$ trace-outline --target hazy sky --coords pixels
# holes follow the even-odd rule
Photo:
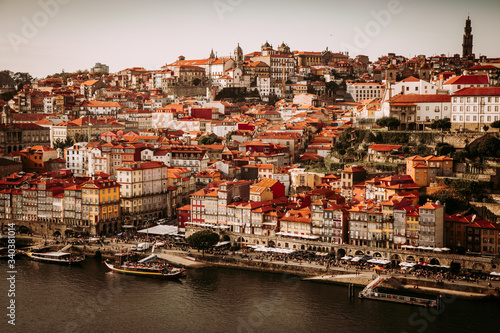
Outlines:
[[[182,1],[154,0],[129,1],[121,0],[0,0],[0,69],[28,72],[38,78],[63,70],[67,72],[92,68],[96,62],[107,64],[112,72],[135,66],[158,70],[162,65],[175,61],[180,54],[189,59],[207,58],[212,48],[220,56],[230,56],[239,42],[245,54],[258,50],[266,40],[276,48],[284,41],[292,50],[321,51],[327,47],[333,51],[350,51],[350,55],[365,54],[373,61],[391,51],[405,56],[461,53],[463,30],[467,16],[471,16],[474,39],[474,53],[500,58],[500,43],[497,36],[500,31],[500,1],[496,0],[353,0],[349,1],[325,0],[186,0]]]

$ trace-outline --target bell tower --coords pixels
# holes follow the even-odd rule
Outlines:
[[[8,105],[4,105],[1,115],[1,116],[0,120],[1,124],[8,126],[12,125],[13,121],[13,117],[10,111],[10,107]]]
[[[242,49],[239,45],[239,42],[234,52],[235,62],[237,68],[242,68],[244,61],[243,53]]]
[[[472,49],[473,51],[473,38],[471,25],[471,21],[469,17],[470,16],[468,16],[464,30],[463,43],[462,45],[463,47],[462,57],[469,57],[473,56]]]

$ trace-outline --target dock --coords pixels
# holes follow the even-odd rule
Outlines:
[[[72,244],[69,244],[65,246],[59,251],[61,252],[65,252],[69,250],[72,246]]]
[[[382,293],[375,290],[378,285],[384,281],[384,278],[379,276],[371,282],[359,293],[358,297],[361,299],[368,299],[384,301],[392,302],[396,303],[413,305],[429,307],[434,307],[439,308],[440,304],[439,299],[429,299],[417,297],[410,296],[406,296],[394,294]]]
[[[171,252],[168,253],[163,251],[162,252],[156,253],[158,257],[167,261],[173,264],[173,265],[185,267],[202,267],[207,265],[203,263],[198,261],[193,261],[187,258],[185,254],[179,253],[179,255],[176,255]]]

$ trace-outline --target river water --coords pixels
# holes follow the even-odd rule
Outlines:
[[[434,309],[369,300],[349,299],[347,287],[303,281],[291,275],[209,267],[189,269],[187,278],[177,281],[168,281],[149,278],[119,275],[108,271],[102,262],[89,258],[80,266],[69,267],[18,259],[15,291],[16,311],[15,326],[8,324],[7,307],[10,299],[7,295],[9,286],[6,278],[2,278],[0,284],[2,316],[0,332],[275,332],[497,332],[499,325],[500,301],[475,301],[445,298],[443,307],[440,312]],[[0,264],[1,272],[7,277],[7,263],[3,260]]]

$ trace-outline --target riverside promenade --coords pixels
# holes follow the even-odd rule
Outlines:
[[[208,266],[213,266],[271,272],[297,275],[306,281],[344,285],[353,285],[357,287],[364,287],[380,274],[393,283],[385,283],[380,287],[395,290],[406,290],[419,293],[432,294],[446,294],[466,298],[480,298],[488,296],[499,297],[500,281],[486,281],[482,280],[468,281],[459,280],[449,281],[437,281],[433,278],[414,276],[410,273],[403,273],[397,269],[384,270],[379,272],[369,269],[359,270],[354,266],[347,265],[337,266],[328,266],[312,261],[290,259],[286,260],[274,258],[257,253],[214,254],[206,253],[203,257],[201,252],[194,250],[189,251],[179,247],[172,246],[164,248],[157,248],[154,252],[157,256],[177,266],[181,266],[192,269]],[[117,241],[108,243],[79,245],[73,245],[69,251],[93,256],[97,255],[106,258],[112,258],[116,252],[131,252],[131,243]],[[45,243],[44,239],[33,237],[33,242],[40,245]],[[65,246],[65,243],[53,244],[49,241],[47,243],[59,249]],[[151,253],[152,248],[144,253]]]

